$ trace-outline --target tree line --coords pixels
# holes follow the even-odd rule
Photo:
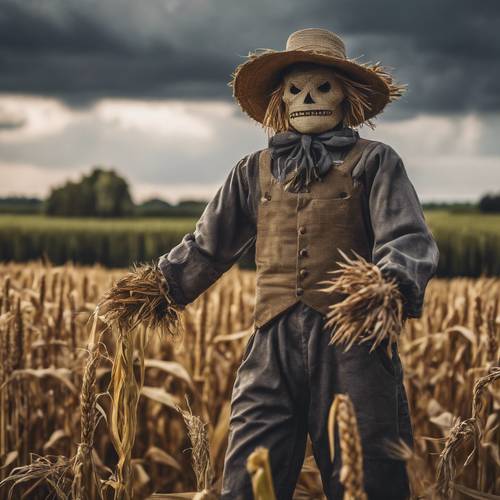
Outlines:
[[[182,201],[175,205],[158,198],[153,198],[136,205],[131,198],[128,182],[113,169],[94,168],[88,175],[83,175],[79,181],[69,181],[62,185],[52,188],[48,197],[44,200],[35,198],[19,197],[0,198],[0,213],[7,213],[30,214],[43,213],[50,216],[79,217],[126,217],[130,216],[151,217],[173,216],[171,217],[199,217],[206,206],[207,201],[188,200]],[[500,192],[484,194],[477,203],[467,202],[456,202],[448,203],[432,202],[422,204],[425,210],[447,210],[455,212],[467,212],[500,213]]]
[[[142,203],[136,205],[132,199],[127,181],[112,169],[94,168],[88,175],[84,175],[77,181],[68,181],[62,185],[52,188],[46,200],[36,198],[12,197],[0,199],[0,213],[37,214],[45,214],[51,216],[78,217],[123,217],[138,216],[142,217],[157,216],[198,217],[206,206],[207,201],[188,200],[182,201],[175,205],[158,198],[149,199]]]

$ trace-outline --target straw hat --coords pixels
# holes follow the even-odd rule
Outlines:
[[[335,68],[338,72],[370,89],[367,98],[367,106],[364,117],[368,120],[381,112],[387,104],[401,96],[406,86],[394,83],[392,76],[381,67],[380,63],[372,64],[359,63],[346,57],[346,51],[344,43],[338,35],[325,29],[310,28],[297,31],[289,35],[285,51],[278,51],[266,49],[249,55],[247,60],[236,68],[231,83],[234,96],[243,110],[251,117],[262,124],[267,108],[272,93],[281,81],[284,69],[293,64],[307,62],[330,66]]]

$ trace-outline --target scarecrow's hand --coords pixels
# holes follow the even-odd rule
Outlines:
[[[396,341],[401,331],[403,322],[403,299],[395,279],[384,277],[379,267],[355,253],[355,258],[351,258],[341,252],[345,262],[339,262],[340,269],[336,271],[325,292],[344,295],[345,299],[332,305],[327,315],[326,327],[332,327],[332,336],[331,343],[342,343],[348,346],[365,339],[373,344],[373,349],[384,340],[388,338],[390,342]]]
[[[174,335],[178,333],[179,319],[182,308],[173,301],[169,291],[168,283],[156,264],[150,265],[143,264],[135,267],[128,273],[118,280],[104,296],[98,305],[98,314],[106,323],[126,329],[132,329],[140,325],[155,329]]]
[[[390,268],[383,268],[380,270],[385,281],[395,283],[400,293],[403,307],[402,315],[403,323],[409,318],[416,317],[415,311],[421,309],[421,304],[412,303],[413,300],[420,295],[414,284],[410,279],[406,279],[392,269]]]

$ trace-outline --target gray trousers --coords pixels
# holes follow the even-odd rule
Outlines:
[[[335,458],[332,464],[329,454],[327,422],[330,406],[336,393],[348,393],[354,405],[363,449],[365,490],[370,500],[402,500],[409,497],[409,486],[405,462],[390,457],[384,448],[387,440],[395,442],[400,438],[413,448],[413,436],[406,395],[402,382],[403,372],[396,345],[393,345],[393,358],[388,357],[383,345],[370,353],[368,344],[355,345],[345,353],[343,347],[329,346],[329,332],[323,329],[324,316],[302,303],[298,303],[252,334],[237,373],[232,395],[229,437],[223,472],[222,499],[240,500],[252,499],[250,476],[246,469],[246,459],[259,445],[269,449],[274,486],[278,500],[291,499],[304,459],[307,434],[311,439],[314,456],[320,470],[324,492],[328,499],[342,500],[343,488],[339,481],[341,460],[337,434]]]

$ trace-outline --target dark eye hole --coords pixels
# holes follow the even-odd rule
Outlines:
[[[331,84],[327,81],[319,86],[318,89],[320,92],[324,92],[325,93],[331,90]]]
[[[301,90],[293,84],[291,84],[290,88],[290,92],[293,94],[297,94],[301,92]]]

